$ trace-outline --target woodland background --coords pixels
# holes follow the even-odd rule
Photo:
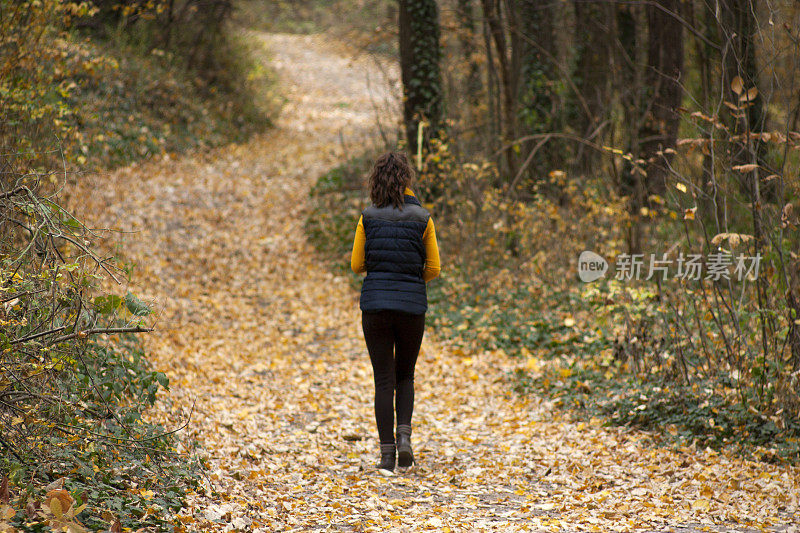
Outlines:
[[[203,469],[175,452],[171,432],[141,418],[169,380],[150,366],[135,334],[150,329],[148,306],[133,294],[110,294],[100,278],[129,276],[134,268],[94,251],[100,235],[69,214],[69,188],[84,172],[240,140],[269,128],[282,103],[269,70],[250,59],[247,29],[300,33],[326,31],[366,54],[396,58],[402,68],[403,124],[388,122],[375,102],[382,139],[323,176],[314,189],[306,233],[333,269],[345,271],[355,219],[367,202],[363,179],[376,153],[401,146],[413,156],[418,168],[416,189],[437,222],[445,273],[431,288],[431,332],[471,353],[498,349],[527,363],[513,379],[520,394],[551,395],[568,414],[653,430],[655,440],[730,448],[765,461],[797,461],[800,445],[800,313],[798,231],[800,8],[790,0],[521,1],[517,0],[368,1],[150,0],[72,2],[0,0],[0,143],[2,262],[0,385],[2,502],[11,486],[28,486],[31,514],[70,523],[82,505],[103,500],[160,525],[144,511],[156,492],[163,509],[180,508],[183,493]],[[612,275],[588,285],[576,280],[577,256],[591,249],[610,259],[624,253],[683,255],[724,251],[762,256],[759,276],[745,281],[616,281]],[[77,472],[85,487],[78,498],[49,483],[65,472]],[[87,520],[87,527],[127,523],[123,513]],[[129,464],[123,474],[102,475],[108,464]],[[124,492],[133,480],[145,489]]]
[[[418,121],[424,121],[419,188],[439,219],[449,275],[442,278],[432,308],[440,334],[458,336],[471,348],[501,348],[516,357],[529,357],[531,372],[519,375],[519,390],[557,394],[565,406],[607,416],[616,423],[640,425],[675,437],[715,444],[755,444],[758,456],[797,455],[800,334],[798,318],[797,163],[798,88],[796,82],[798,10],[794,2],[704,1],[610,2],[577,0],[570,2],[415,2],[387,7],[385,29],[399,15],[398,48],[406,90],[404,138],[411,153],[417,154]],[[645,272],[649,253],[675,262],[680,255],[724,253],[762,256],[759,277],[742,281],[677,280],[623,281],[608,278],[586,286],[576,280],[577,257],[582,250],[593,250],[610,259],[626,253],[645,253]],[[364,202],[359,180],[366,162],[358,157],[320,182],[321,207],[315,217],[331,216],[329,224],[310,221],[329,253],[347,249],[347,221]],[[386,54],[385,31],[364,42],[364,49]],[[354,199],[354,208],[337,218],[342,195]],[[341,242],[326,245],[321,238],[341,227]],[[309,18],[325,19],[308,3]],[[431,44],[439,35],[441,53]]]

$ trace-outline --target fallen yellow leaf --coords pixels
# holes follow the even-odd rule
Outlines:
[[[708,511],[710,508],[710,500],[703,498],[693,501],[691,506],[693,510],[699,510]]]

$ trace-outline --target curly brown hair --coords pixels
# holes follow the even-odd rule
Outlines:
[[[375,206],[382,207],[390,205],[402,210],[404,202],[404,189],[409,186],[414,175],[414,171],[405,153],[401,152],[387,152],[377,159],[373,167],[368,179],[371,200]]]

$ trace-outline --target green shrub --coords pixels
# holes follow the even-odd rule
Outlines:
[[[92,251],[93,233],[58,204],[57,197],[41,192],[52,174],[34,172],[19,160],[5,162],[0,175],[0,299],[0,447],[4,449],[0,463],[0,530],[6,519],[14,526],[41,530],[71,525],[79,532],[84,524],[92,529],[109,529],[117,520],[124,527],[164,527],[170,519],[168,510],[180,508],[186,489],[194,483],[197,472],[186,457],[175,452],[170,431],[141,417],[169,384],[166,375],[151,368],[135,333],[148,331],[149,306],[131,293],[117,295],[100,291],[102,278],[120,274],[116,265]],[[60,503],[52,503],[52,494],[60,494]]]
[[[272,72],[254,56],[263,56],[263,50],[253,53],[260,43],[232,33],[223,16],[211,31],[203,27],[196,9],[186,10],[186,19],[174,20],[172,30],[180,37],[165,43],[154,16],[161,3],[143,3],[140,10],[127,16],[128,22],[111,26],[90,3],[78,4],[53,0],[18,2],[0,0],[5,17],[0,18],[0,147],[4,153],[29,153],[37,164],[56,169],[65,162],[83,169],[121,165],[133,160],[193,148],[204,148],[242,139],[267,127],[278,105]],[[195,48],[187,40],[193,35],[203,37]]]

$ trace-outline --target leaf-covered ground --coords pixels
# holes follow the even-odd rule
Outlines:
[[[160,313],[156,331],[144,338],[150,354],[171,379],[171,395],[162,407],[175,424],[195,406],[185,442],[197,441],[209,467],[203,489],[192,495],[180,518],[187,530],[502,531],[759,530],[763,527],[795,532],[800,521],[800,469],[752,462],[704,449],[667,450],[649,445],[646,434],[564,421],[554,414],[546,399],[513,394],[507,375],[519,362],[495,352],[468,354],[428,335],[418,365],[414,437],[418,466],[388,478],[374,472],[378,448],[373,418],[371,369],[362,338],[356,292],[316,257],[303,232],[308,190],[318,176],[348,156],[347,150],[374,144],[374,105],[396,93],[396,72],[367,58],[351,59],[320,36],[259,35],[271,51],[270,62],[282,74],[287,102],[275,129],[244,144],[137,165],[86,179],[87,216],[100,225],[132,230],[117,237],[122,255],[134,264],[134,291],[153,300]],[[393,78],[394,89],[386,89],[385,74]]]

